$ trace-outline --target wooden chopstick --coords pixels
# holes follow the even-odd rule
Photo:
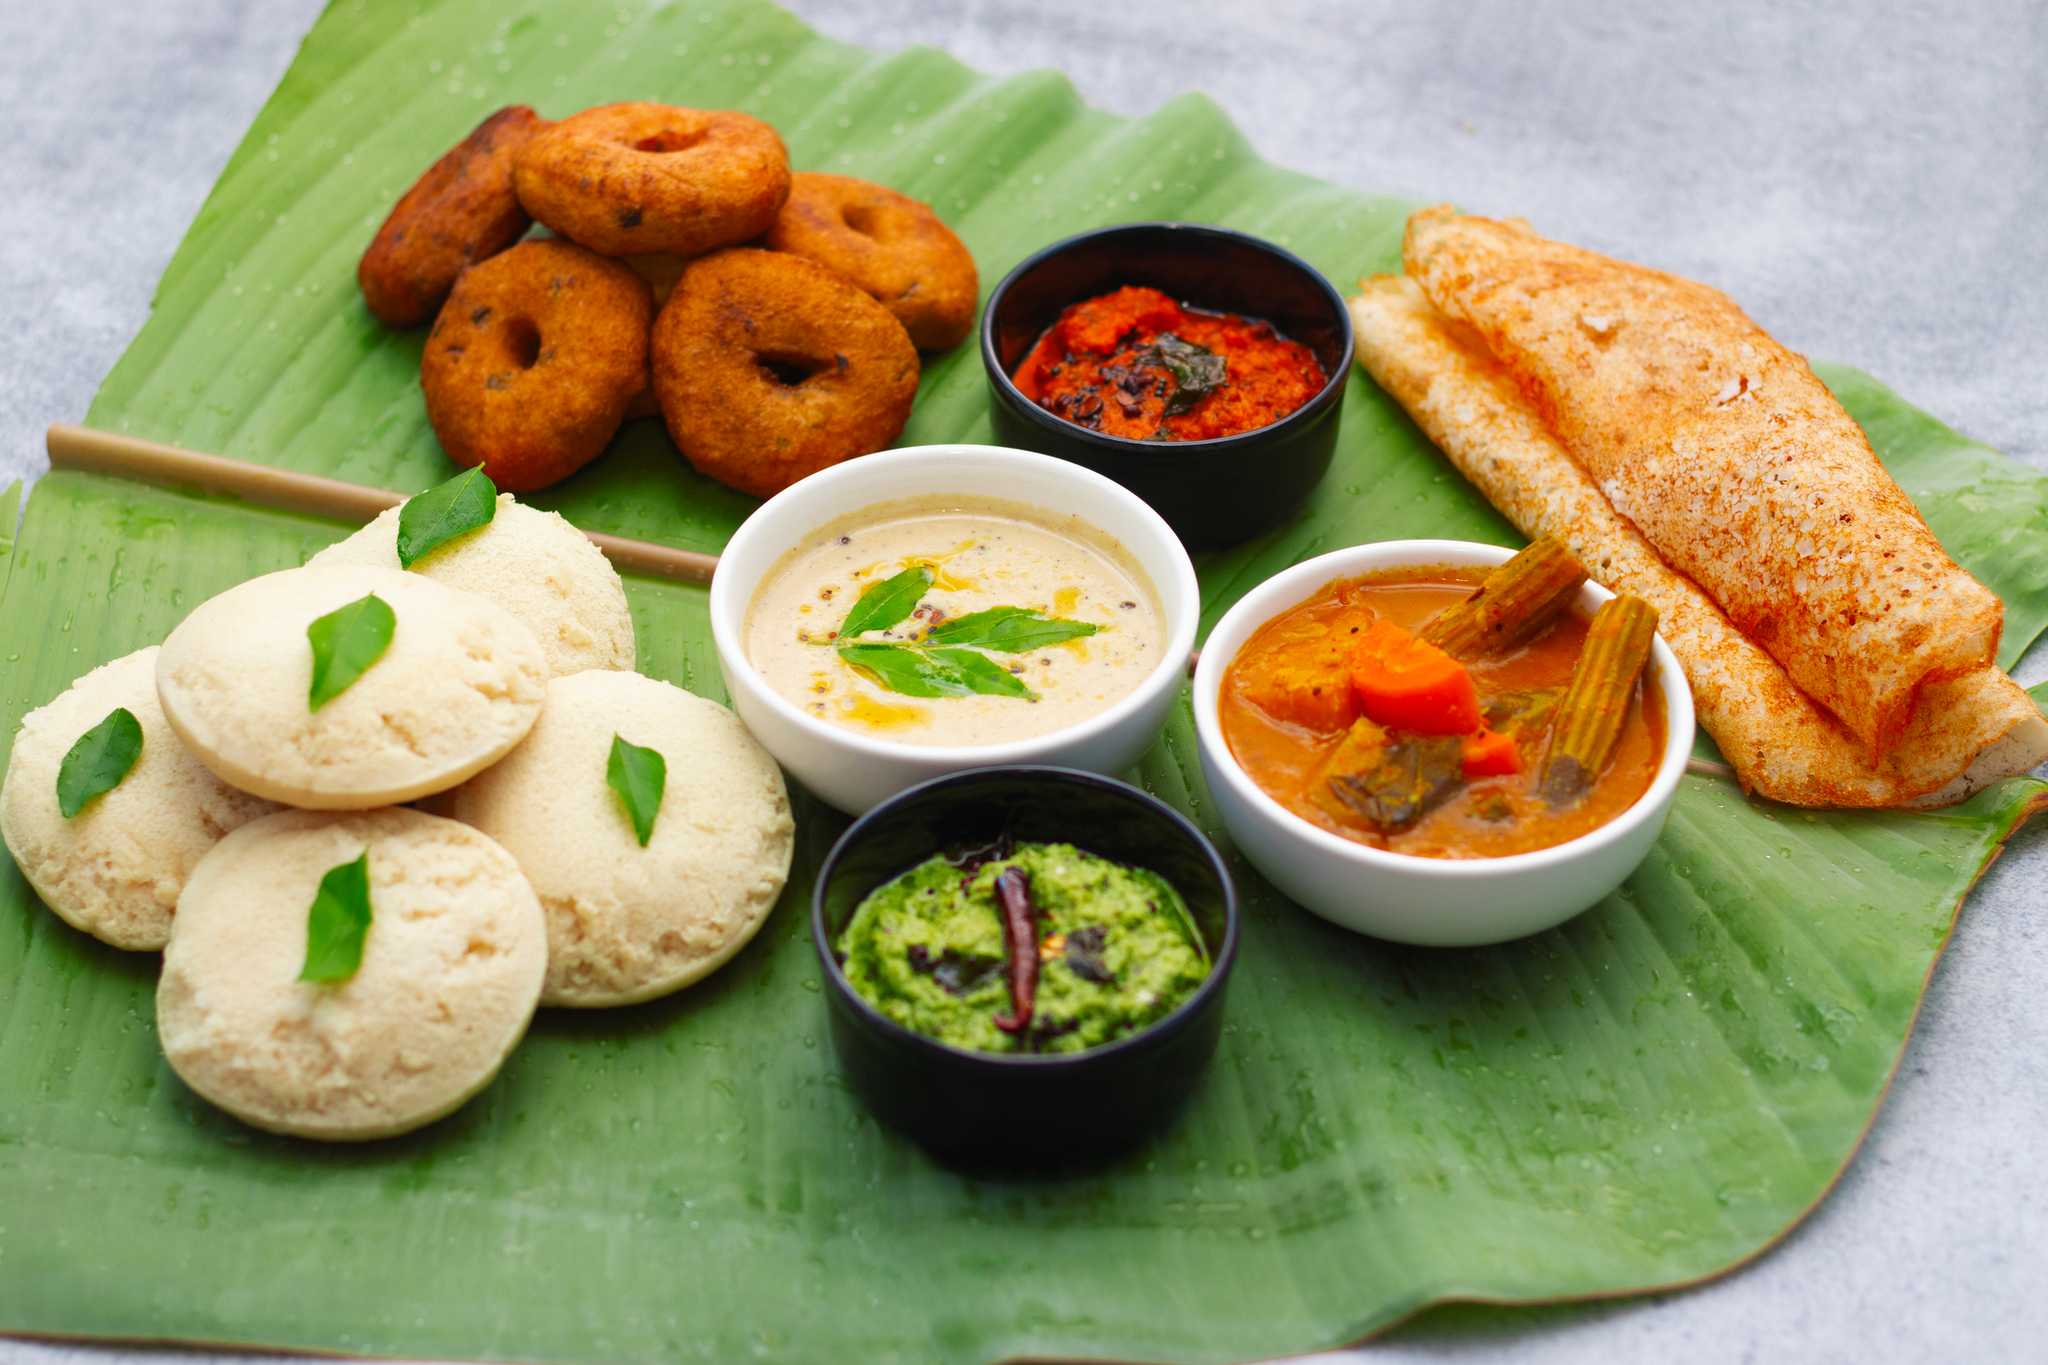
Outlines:
[[[51,424],[46,437],[51,467],[128,478],[160,486],[190,488],[237,497],[257,505],[360,524],[405,501],[407,495],[200,452],[71,424]],[[709,582],[717,563],[717,556],[603,533],[584,532],[619,569],[682,582]]]

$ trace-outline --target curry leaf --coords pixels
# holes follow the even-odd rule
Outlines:
[[[907,619],[933,583],[934,575],[930,567],[919,565],[904,570],[864,590],[840,627],[839,638],[848,639],[873,631],[885,630]]]
[[[308,912],[306,953],[298,980],[327,984],[348,980],[359,970],[372,918],[366,848],[355,861],[335,866],[323,876]]]
[[[400,566],[407,569],[443,545],[492,523],[497,505],[497,488],[480,466],[466,471],[409,499],[400,509],[396,543]]]
[[[1022,680],[978,652],[963,648],[926,649],[908,645],[875,642],[844,644],[837,649],[843,662],[861,671],[888,690],[910,696],[936,698],[978,694],[1004,696],[1036,700],[1036,695]]]
[[[1067,933],[1064,945],[1064,955],[1067,966],[1076,976],[1093,983],[1107,985],[1114,984],[1116,980],[1104,957],[1108,931],[1103,926],[1089,926]]]
[[[971,695],[975,690],[956,668],[934,659],[925,651],[906,645],[883,643],[841,644],[837,651],[842,661],[868,675],[887,690],[908,696],[933,698]]]
[[[619,797],[633,825],[639,843],[643,848],[648,844],[665,793],[666,763],[662,754],[654,749],[634,745],[615,733],[607,768],[607,782]]]
[[[1174,416],[1189,410],[1226,381],[1227,363],[1226,358],[1169,332],[1160,334],[1154,343],[1137,354],[1135,361],[1168,370],[1175,379],[1175,389],[1166,399],[1164,416]]]
[[[74,743],[63,758],[55,785],[60,812],[66,820],[75,817],[91,801],[117,786],[133,768],[143,750],[143,734],[137,718],[127,708],[116,708]]]
[[[1457,736],[1420,736],[1405,738],[1385,748],[1372,765],[1358,772],[1333,773],[1327,781],[1336,798],[1383,830],[1406,827],[1457,792],[1462,782],[1462,739]]]
[[[934,648],[927,651],[929,657],[956,670],[971,690],[978,694],[1017,697],[1036,701],[1037,694],[1020,678],[976,650],[956,648]]]
[[[314,657],[308,709],[316,712],[350,686],[380,659],[389,646],[395,629],[395,615],[389,606],[373,592],[313,621],[306,630]]]
[[[947,620],[929,632],[926,639],[933,644],[968,645],[1009,653],[1022,653],[1094,634],[1101,628],[1095,624],[1046,616],[1031,609],[1002,606]]]

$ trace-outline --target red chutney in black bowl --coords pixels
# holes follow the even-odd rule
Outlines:
[[[1138,440],[1205,440],[1257,430],[1294,413],[1325,388],[1329,377],[1308,346],[1285,337],[1264,320],[1186,307],[1155,287],[1126,286],[1066,307],[1019,364],[1012,378],[1023,395],[1065,421],[1106,435]]]
[[[1228,228],[1156,221],[1095,229],[1053,244],[1020,262],[993,290],[982,315],[980,345],[995,443],[1066,458],[1117,482],[1152,505],[1190,548],[1219,546],[1269,531],[1296,515],[1333,462],[1354,356],[1351,320],[1343,297],[1318,271],[1283,248]]]

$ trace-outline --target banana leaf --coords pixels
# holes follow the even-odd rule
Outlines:
[[[1247,923],[1220,1056],[1183,1119],[1141,1151],[1049,1178],[951,1171],[873,1121],[848,1094],[831,1058],[803,909],[814,868],[843,822],[801,798],[796,872],[761,937],[726,970],[675,999],[621,1012],[545,1014],[497,1083],[453,1118],[404,1139],[342,1150],[260,1135],[208,1108],[166,1071],[153,1034],[154,958],[113,952],[63,926],[0,859],[0,1331],[186,1339],[412,1356],[542,1359],[981,1359],[1033,1353],[1227,1361],[1356,1340],[1440,1300],[1538,1301],[1636,1292],[1716,1275],[1764,1251],[1825,1194],[1873,1119],[1964,893],[2048,787],[2018,779],[1933,815],[1812,813],[1753,804],[1714,778],[1690,777],[1652,858],[1612,899],[1554,933],[1482,951],[1405,950],[1345,934],[1285,902],[1239,860]],[[759,0],[593,7],[561,0],[447,0],[407,8],[343,1],[327,11],[230,163],[162,280],[153,315],[91,405],[91,425],[410,492],[446,475],[415,387],[419,338],[377,328],[354,295],[352,264],[391,201],[429,159],[497,105],[524,100],[550,115],[625,97],[749,109],[781,127],[797,164],[882,179],[930,201],[963,232],[989,282],[1036,245],[1094,224],[1158,216],[1222,222],[1282,240],[1341,282],[1394,265],[1405,206],[1265,165],[1210,102],[1192,95],[1128,122],[1088,108],[1057,74],[987,79],[928,49],[880,56],[826,40]],[[346,528],[96,476],[57,472],[36,483],[0,596],[0,735],[92,665],[159,639],[191,606],[252,573],[298,562]],[[2048,622],[2048,483],[1917,411],[1863,374],[1823,371],[1953,553],[2007,599],[2009,662]],[[1285,564],[1352,541],[1425,534],[1510,542],[1512,533],[1365,378],[1351,378],[1338,463],[1306,512],[1282,530],[1201,562],[1206,619]],[[715,550],[753,504],[690,473],[652,423],[637,424],[598,465],[541,499],[588,527]],[[702,589],[637,579],[628,585],[646,671],[721,697]],[[906,443],[989,436],[979,359],[966,347],[930,362]],[[1184,704],[1134,775],[1215,832]]]
[[[4,587],[5,563],[9,560],[16,531],[19,522],[22,487],[21,481],[15,481],[0,496],[0,587]]]

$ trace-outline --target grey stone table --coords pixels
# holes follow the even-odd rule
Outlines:
[[[985,70],[1059,66],[1097,103],[1138,114],[1191,86],[1213,94],[1269,158],[1357,187],[1527,216],[1543,230],[1722,285],[1795,349],[1866,368],[1953,425],[2039,467],[2048,455],[2048,11],[2035,0],[1809,7],[1749,0],[1690,7],[1393,3],[1389,0],[796,0],[795,8],[830,34],[874,46],[932,43]],[[1743,1272],[1693,1292],[1596,1308],[1438,1313],[1363,1352],[1380,1361],[2024,1360],[2048,1353],[2048,927],[2048,841],[2037,826],[1975,891],[1869,1142],[1831,1198],[1779,1248]],[[239,136],[288,62],[317,0],[0,0],[0,176],[9,206],[0,257],[9,302],[0,347],[0,482],[42,469],[42,427],[82,416],[96,385],[145,318],[155,280]],[[167,1353],[0,1342],[0,1361],[56,1365],[165,1360]],[[2030,684],[2048,675],[2048,651],[2037,650],[2019,671]]]

